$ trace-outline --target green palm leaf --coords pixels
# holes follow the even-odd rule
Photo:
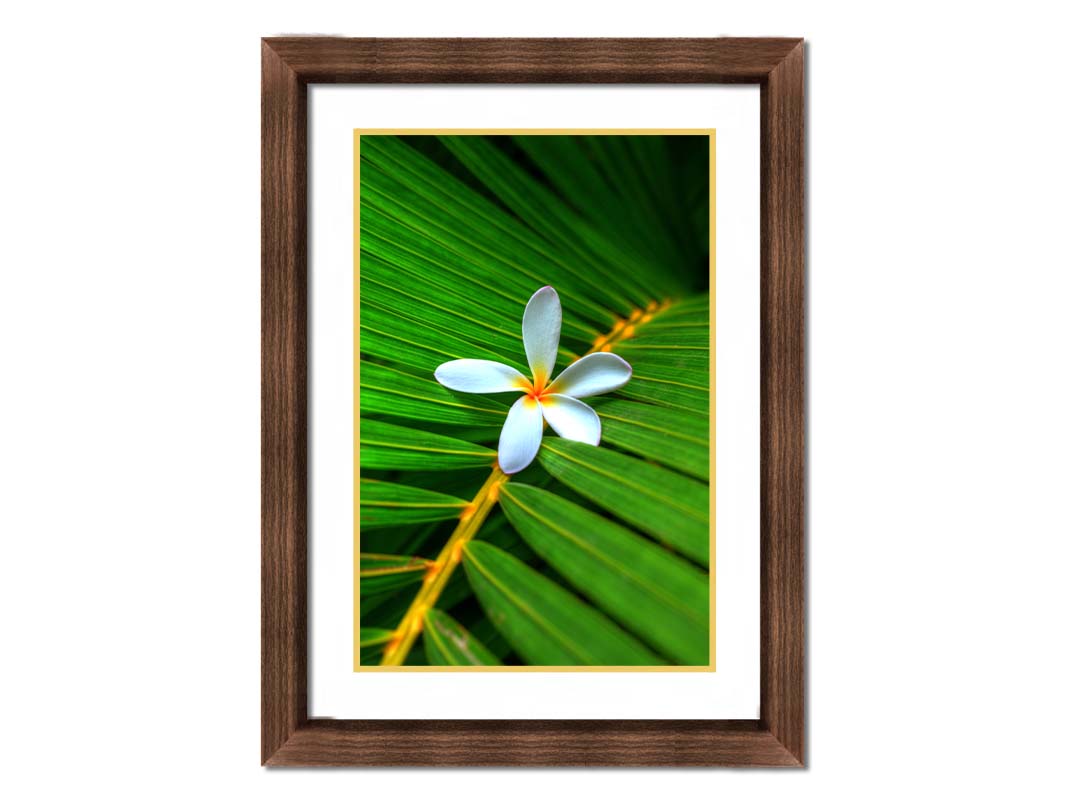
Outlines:
[[[535,231],[542,232],[546,240],[555,240],[559,255],[555,259],[562,270],[566,270],[568,276],[556,275],[561,284],[572,285],[585,296],[593,297],[610,309],[636,304],[645,305],[651,297],[632,282],[632,274],[614,269],[607,263],[592,255],[581,245],[582,233],[587,229],[567,206],[559,203],[550,192],[485,140],[479,137],[449,136],[441,138],[458,158]],[[629,290],[621,293],[613,288],[620,284]]]
[[[427,522],[436,520],[458,518],[469,506],[468,501],[441,493],[415,487],[364,478],[360,480],[360,525],[364,529],[402,525],[415,522]]]
[[[368,595],[388,592],[420,582],[432,562],[426,559],[401,555],[360,553],[359,593]]]
[[[360,423],[360,464],[363,469],[374,470],[445,470],[490,467],[495,456],[495,451],[473,443],[470,438],[457,438],[371,419],[363,419]]]
[[[709,383],[710,361],[710,344],[708,326],[708,295],[700,295],[674,304],[664,310],[658,310],[633,338],[624,340],[614,347],[614,352],[630,361],[634,371],[632,380],[618,392],[620,396],[675,410],[690,412],[707,419],[710,401]],[[691,314],[704,317],[702,322],[683,323],[694,327],[677,327],[676,319],[690,319]]]
[[[403,663],[454,667],[507,664],[601,666],[709,663],[709,546],[711,358],[708,258],[708,142],[705,136],[366,136],[360,137],[359,248],[360,549],[361,553],[359,614],[362,664],[388,659],[406,642]],[[466,357],[498,361],[528,373],[520,321],[528,298],[544,285],[553,285],[561,297],[563,316],[557,372],[592,349],[611,350],[633,367],[632,380],[614,393],[588,399],[601,418],[600,447],[577,444],[547,433],[536,462],[489,496],[500,430],[516,394],[480,395],[449,391],[435,380],[434,371],[442,362]],[[443,573],[449,574],[414,627],[402,626]]]
[[[426,652],[431,665],[448,666],[495,666],[500,664],[499,659],[467,630],[446,613],[433,608],[426,614],[425,636]]]
[[[522,304],[540,284],[551,283],[559,287],[560,294],[574,311],[591,322],[610,323],[612,318],[607,308],[586,298],[583,292],[586,284],[575,272],[547,257],[520,237],[521,227],[501,211],[487,205],[481,214],[456,214],[463,200],[474,201],[469,189],[455,185],[449,192],[431,184],[402,185],[373,166],[364,165],[362,174],[369,179],[363,183],[363,198],[371,208],[398,219],[403,219],[423,234],[423,243],[410,242],[413,252],[428,257],[450,253],[472,272],[495,284],[503,283]]]
[[[638,641],[624,632],[602,614],[512,556],[490,544],[475,541],[466,546],[463,561],[467,577],[489,618],[526,662],[549,665],[651,665],[663,662]]]
[[[589,510],[541,489],[512,482],[503,489],[501,503],[507,516],[533,550],[592,601],[622,624],[680,664],[707,664],[709,658],[707,631],[709,616],[708,580],[697,568],[660,547]]]
[[[366,412],[432,422],[463,424],[501,424],[507,412],[502,404],[478,396],[466,394],[462,395],[449,391],[434,380],[431,373],[427,376],[416,376],[395,368],[363,361],[360,366],[361,409]]]
[[[362,353],[384,361],[391,361],[416,367],[418,371],[431,373],[441,362],[457,358],[483,358],[499,361],[524,370],[525,365],[516,360],[519,356],[513,343],[492,349],[481,346],[476,332],[466,332],[471,338],[466,338],[459,332],[465,330],[465,326],[440,327],[424,320],[420,322],[404,316],[368,305],[361,310],[360,331],[360,345]],[[416,324],[421,325],[421,330],[413,330]]]
[[[710,497],[707,485],[661,467],[603,448],[553,437],[544,439],[538,458],[547,471],[559,480],[590,500],[706,567],[709,562],[708,534]]]
[[[365,663],[380,654],[393,635],[393,630],[360,626],[360,660]]]
[[[596,405],[596,410],[602,421],[602,440],[618,448],[660,463],[706,481],[709,477],[710,466],[709,457],[708,420],[706,416],[689,412],[622,400],[613,400]]]

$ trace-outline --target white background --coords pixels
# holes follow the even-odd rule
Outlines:
[[[596,718],[603,719],[756,719],[759,715],[759,94],[757,86],[675,86],[669,92],[655,87],[376,87],[331,86],[313,88],[309,98],[311,319],[310,324],[310,514],[309,543],[310,604],[308,714],[314,717],[390,719]],[[588,672],[353,672],[353,407],[354,360],[353,345],[353,126],[364,128],[623,128],[716,129],[717,254],[716,385],[717,530],[716,535],[716,672]]]
[[[1062,28],[1044,2],[978,5],[658,2],[641,12],[574,2],[377,4],[287,3],[10,4],[3,9],[0,285],[0,607],[3,617],[1,781],[10,796],[208,797],[495,796],[694,796],[764,798],[1053,796],[1063,787],[1065,511],[1067,284]],[[809,769],[790,772],[694,771],[263,771],[258,764],[259,35],[291,31],[403,35],[636,35],[801,34],[812,40],[808,50],[809,296]]]

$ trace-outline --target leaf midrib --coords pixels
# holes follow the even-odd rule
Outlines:
[[[374,567],[367,569],[360,569],[359,576],[363,578],[381,577],[384,576],[419,572],[424,571],[428,568],[428,564],[419,564],[394,567]]]
[[[462,508],[470,504],[466,502],[450,503],[415,503],[403,502],[381,501],[366,501],[361,499],[360,504],[361,507],[417,508]]]
[[[451,454],[466,455],[484,457],[495,457],[495,453],[491,451],[487,452],[460,450],[450,450],[412,445],[397,444],[392,442],[382,442],[360,438],[360,445],[371,445],[378,446],[390,449],[397,449],[410,450],[418,452],[428,452],[444,454]]]

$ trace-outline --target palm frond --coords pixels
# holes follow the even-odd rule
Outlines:
[[[447,666],[496,666],[500,664],[499,660],[488,648],[444,611],[432,609],[426,614],[425,635],[425,646],[430,665]]]
[[[710,594],[710,321],[708,293],[708,139],[690,136],[373,136],[360,137],[360,304],[359,325],[360,473],[360,661],[445,666],[552,665],[608,666],[709,664]],[[564,311],[557,371],[592,350],[614,351],[633,366],[632,381],[611,395],[588,399],[603,423],[599,448],[546,435],[535,463],[508,482],[494,472],[496,441],[514,395],[462,395],[440,386],[432,374],[443,361],[466,357],[499,361],[527,373],[520,321],[530,294],[548,284],[558,290]]]

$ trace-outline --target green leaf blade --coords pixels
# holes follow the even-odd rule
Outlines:
[[[432,608],[426,615],[423,633],[427,656],[431,665],[440,666],[497,666],[501,663],[492,652],[466,629],[445,612]]]
[[[498,348],[491,349],[456,335],[455,330],[447,330],[430,324],[424,320],[416,321],[395,312],[366,304],[361,307],[359,347],[362,354],[416,367],[424,373],[432,375],[437,366],[447,361],[460,358],[481,358],[507,364],[523,372],[528,371],[520,344],[509,351]]]
[[[710,477],[709,420],[703,415],[623,400],[612,400],[596,405],[596,411],[602,422],[602,441],[680,471],[706,482]]]
[[[369,470],[442,471],[460,469],[491,468],[496,456],[495,450],[465,440],[371,419],[363,419],[360,423],[360,468]]]
[[[503,405],[478,395],[455,393],[442,386],[432,377],[418,377],[392,368],[366,361],[360,361],[360,394],[361,412],[412,419],[462,425],[477,425],[502,424],[508,412]]]
[[[532,248],[548,256],[553,263],[541,266],[548,275],[555,274],[563,286],[574,287],[578,296],[591,298],[606,307],[618,311],[629,310],[633,296],[642,296],[636,288],[630,298],[616,291],[614,287],[632,282],[626,271],[615,272],[607,265],[589,256],[573,244],[579,237],[580,229],[576,224],[576,215],[564,204],[558,203],[549,191],[483,137],[467,135],[463,136],[442,136],[441,140],[463,164],[500,198],[533,230],[542,234],[533,241],[546,243],[554,240],[554,251],[548,250],[544,244]]]
[[[607,449],[554,437],[545,437],[537,458],[549,473],[580,494],[705,567],[709,565],[710,523],[709,513],[710,497],[708,485],[671,471]]]
[[[360,663],[365,666],[371,663],[377,663],[378,658],[394,634],[393,630],[373,627],[361,627],[359,632],[360,638]]]
[[[379,317],[384,313],[405,319],[414,333],[429,325],[435,330],[447,331],[472,343],[482,343],[492,351],[514,357],[524,353],[519,319],[505,320],[492,319],[486,313],[470,312],[468,302],[460,298],[442,297],[426,284],[409,277],[398,288],[397,281],[390,281],[388,277],[376,275],[383,270],[376,268],[376,261],[365,256],[361,261],[361,306],[371,307],[379,311]]]
[[[677,663],[688,665],[709,665],[709,575],[648,540],[580,506],[543,489],[510,482],[502,488],[501,503],[507,517],[535,552],[569,581],[571,585],[623,625]]]
[[[361,208],[372,208],[419,231],[432,250],[420,246],[420,253],[449,251],[492,280],[522,286],[538,281],[552,283],[575,311],[591,322],[611,320],[610,310],[586,298],[588,284],[579,278],[580,273],[553,253],[521,241],[524,228],[499,209],[493,209],[494,223],[489,225],[482,217],[458,209],[456,197],[437,190],[430,184],[418,184],[418,190],[402,185],[373,166],[361,169]],[[455,191],[462,193],[472,191],[464,187]]]
[[[479,601],[492,622],[528,664],[551,666],[579,665],[598,666],[651,665],[662,663],[657,656],[604,615],[514,557],[488,543],[473,541],[466,546],[463,559],[465,573]]]
[[[469,506],[469,502],[460,498],[416,487],[365,478],[360,479],[360,528],[367,529],[397,526],[413,523],[458,518]]]
[[[641,377],[635,367],[635,372],[629,383],[616,392],[619,396],[663,407],[707,416],[709,412],[710,396],[708,391],[649,378]]]
[[[360,553],[359,591],[361,596],[388,593],[400,588],[416,584],[423,580],[426,571],[433,562],[422,558],[401,555]]]

